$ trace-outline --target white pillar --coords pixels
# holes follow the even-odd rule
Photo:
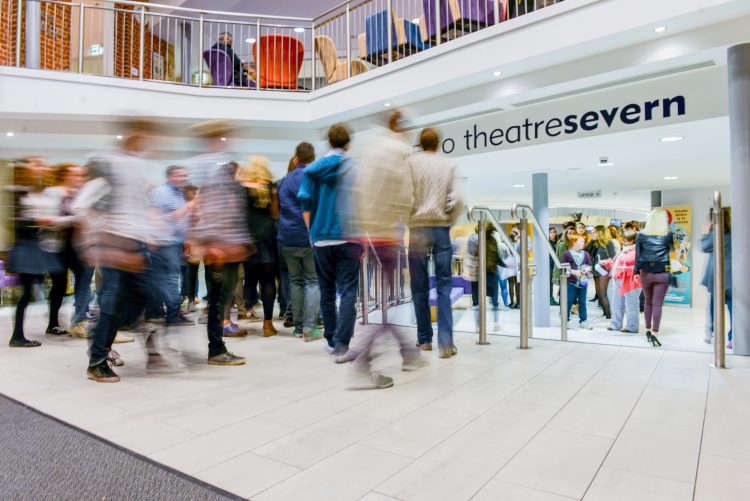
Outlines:
[[[533,311],[534,327],[550,327],[550,306],[549,302],[550,292],[550,258],[543,240],[548,240],[548,233],[543,235],[534,234],[534,262],[536,266],[537,273],[533,280]],[[542,229],[546,232],[549,226],[548,179],[548,173],[538,173],[532,175],[532,203],[534,212]]]

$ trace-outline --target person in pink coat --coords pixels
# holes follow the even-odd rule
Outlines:
[[[608,330],[629,333],[639,333],[639,299],[642,287],[639,276],[634,274],[635,261],[636,257],[635,248],[635,240],[637,233],[631,230],[627,230],[622,234],[623,246],[621,251],[613,258],[599,263],[611,273],[614,285],[611,299],[612,317]],[[627,319],[624,326],[623,319]]]

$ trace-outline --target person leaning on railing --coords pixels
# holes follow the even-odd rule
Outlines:
[[[706,287],[710,295],[710,327],[706,336],[705,342],[710,344],[714,329],[714,284],[715,264],[713,224],[709,222],[704,229],[704,234],[701,239],[701,250],[708,254],[708,258],[704,275],[702,279],[701,284]],[[724,270],[725,278],[724,282],[725,294],[725,302],[729,311],[730,319],[730,328],[728,334],[728,342],[727,347],[732,349],[732,264],[731,233],[731,208],[723,208],[724,230]]]

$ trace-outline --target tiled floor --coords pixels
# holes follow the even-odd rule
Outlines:
[[[348,391],[349,366],[335,365],[319,343],[304,343],[285,332],[275,338],[262,338],[255,323],[248,338],[227,340],[231,350],[248,357],[247,366],[215,367],[204,364],[206,339],[203,325],[170,333],[172,346],[182,351],[188,370],[177,374],[146,374],[141,341],[116,346],[127,363],[119,371],[124,381],[107,386],[84,379],[86,341],[40,336],[45,307],[34,304],[27,324],[30,337],[43,340],[42,348],[25,350],[0,348],[0,392],[171,467],[247,498],[262,500],[480,500],[750,500],[750,358],[729,357],[730,370],[709,369],[710,354],[532,339],[530,351],[517,350],[517,338],[491,335],[489,346],[476,346],[474,333],[457,333],[458,357],[441,361],[435,351],[425,354],[431,364],[415,373],[402,373],[395,345],[385,343],[377,367],[395,379],[395,387],[386,390]],[[9,325],[8,310],[0,312],[2,325]]]

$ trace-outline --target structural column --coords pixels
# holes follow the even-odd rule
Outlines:
[[[36,0],[26,0],[25,5],[25,68],[40,69],[40,51],[41,29],[41,8],[40,3]]]
[[[750,279],[750,254],[748,250],[750,246],[750,42],[728,48],[728,86],[730,130],[731,168],[731,192],[732,222],[731,226],[732,238],[732,268],[733,342],[735,354],[750,356]]]
[[[534,245],[534,261],[537,273],[533,280],[533,311],[534,327],[550,327],[550,321],[550,258],[543,240],[548,240],[549,215],[548,190],[548,173],[539,173],[532,176],[532,203],[534,212],[545,234],[541,235],[534,233],[533,239]]]
[[[660,191],[651,191],[650,196],[651,194],[651,208],[654,209],[652,208],[662,207],[662,192]]]

